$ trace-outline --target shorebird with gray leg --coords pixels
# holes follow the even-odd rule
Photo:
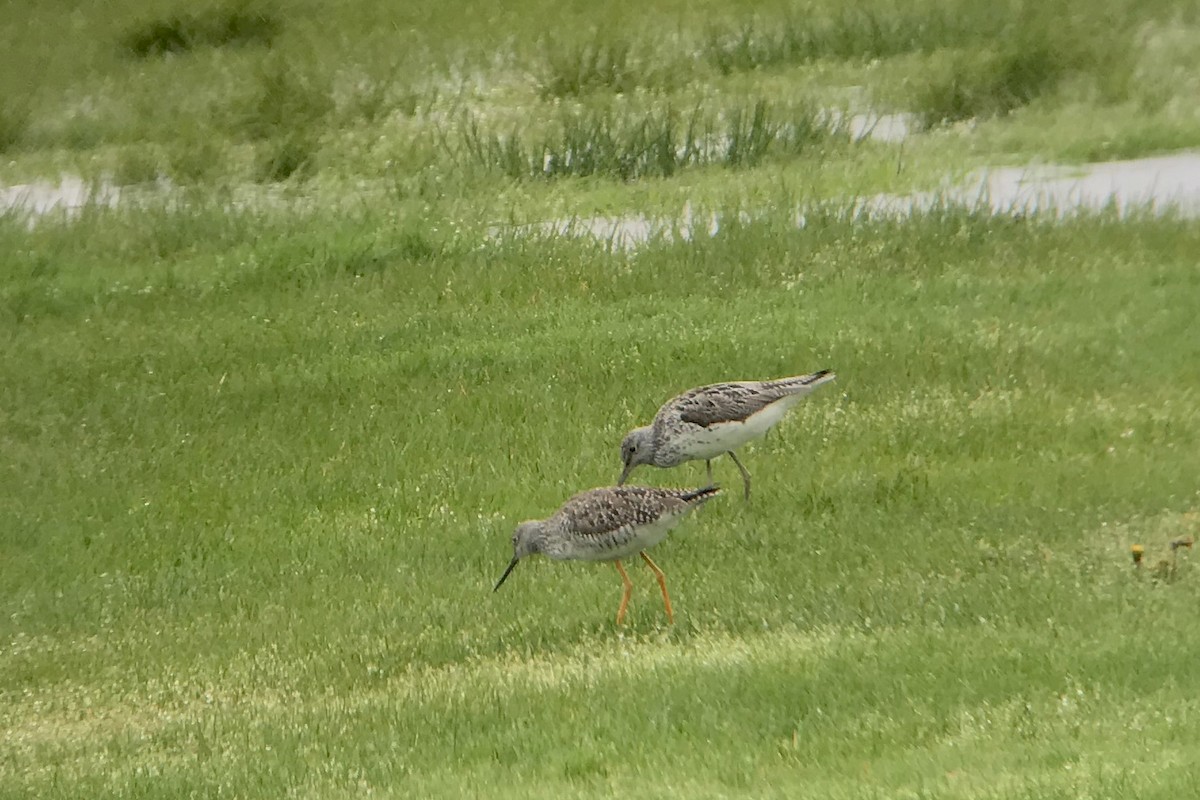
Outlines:
[[[493,590],[498,590],[522,558],[539,553],[556,560],[613,561],[622,579],[624,589],[616,620],[618,625],[622,624],[632,591],[632,584],[620,560],[638,554],[654,573],[661,589],[668,621],[673,623],[673,613],[664,574],[644,551],[663,540],[688,512],[698,507],[720,491],[715,485],[692,490],[643,487],[612,487],[592,489],[573,496],[548,519],[521,522],[512,537],[514,556]]]
[[[761,436],[782,420],[789,409],[818,387],[835,379],[834,372],[823,370],[814,373],[775,380],[720,383],[692,389],[672,398],[660,408],[651,424],[631,431],[622,441],[621,454],[624,467],[617,485],[623,485],[635,467],[644,463],[665,469],[692,460],[705,460],[707,467],[708,481],[712,482],[712,460],[727,452],[743,476],[745,499],[750,497],[750,475],[733,450]]]

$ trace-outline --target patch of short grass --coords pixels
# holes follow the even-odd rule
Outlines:
[[[945,61],[942,70],[919,88],[912,99],[913,113],[926,125],[1004,115],[1028,104],[1048,90],[1056,88],[1066,69],[1062,53],[1051,43],[1035,39],[1006,47],[1000,52],[961,52]]]
[[[1011,18],[1015,7],[1011,4],[931,3],[902,4],[883,2],[854,2],[833,7],[818,4],[796,5],[782,15],[746,20],[730,30],[715,26],[709,29],[704,50],[706,60],[722,74],[805,64],[820,60],[860,60],[881,59],[912,52],[929,52],[937,48],[957,46],[969,41],[985,41],[1004,27]]]
[[[151,183],[157,180],[163,173],[161,161],[161,154],[151,147],[142,146],[135,148],[125,148],[118,155],[116,159],[116,166],[112,174],[112,181],[119,186]]]
[[[309,71],[301,64],[280,59],[268,59],[258,68],[253,86],[231,110],[230,121],[235,131],[252,139],[262,140],[293,135],[308,135],[321,128],[323,122],[335,106],[330,84],[326,79]]]
[[[0,101],[0,153],[6,152],[16,149],[25,138],[28,132],[31,112],[29,103],[14,96],[1,96]]]
[[[311,174],[315,167],[317,144],[311,134],[302,131],[282,135],[261,144],[258,149],[255,179],[261,182],[279,182],[293,178],[302,178]]]
[[[588,41],[547,50],[543,68],[538,79],[538,92],[544,98],[558,98],[576,96],[601,88],[618,93],[631,91],[643,82],[630,59],[631,44],[626,40],[595,38]]]
[[[996,219],[950,207],[901,222],[812,213],[801,230],[784,202],[773,216],[723,225],[717,235],[621,251],[558,236],[488,238],[425,207],[284,211],[223,205],[86,211],[74,224],[0,219],[6,270],[0,277],[0,542],[1,785],[14,796],[311,795],[525,796],[545,791],[586,797],[636,791],[653,796],[858,796],[1179,798],[1199,779],[1189,749],[1200,719],[1189,693],[1196,569],[1188,552],[1169,582],[1133,569],[1128,546],[1140,541],[1155,558],[1197,523],[1200,420],[1191,373],[1200,345],[1186,335],[1200,296],[1195,225],[1166,218]],[[628,628],[611,625],[621,583],[611,566],[530,561],[493,595],[515,521],[548,513],[572,492],[616,479],[620,436],[675,391],[712,380],[777,375],[828,366],[840,376],[744,454],[757,493],[750,505],[731,492],[685,522],[653,555],[666,572],[679,619],[667,628],[649,571],[637,570]],[[638,482],[687,485],[703,479],[702,464],[634,475]],[[733,464],[716,463],[719,481],[737,486]]]
[[[282,20],[278,14],[264,7],[255,7],[246,3],[237,3],[204,11],[176,15],[140,23],[128,30],[121,38],[121,48],[130,55],[142,59],[187,53],[201,47],[221,48],[254,45],[269,47],[282,28]]]
[[[222,178],[228,172],[226,144],[216,128],[198,130],[195,136],[177,140],[166,154],[166,172],[174,182],[184,185],[206,184]]]

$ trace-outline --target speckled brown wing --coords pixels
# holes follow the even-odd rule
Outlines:
[[[606,533],[628,525],[643,525],[653,522],[669,511],[686,505],[674,491],[650,487],[628,486],[596,489],[578,494],[566,502],[559,512],[577,532],[586,535],[594,535]]]
[[[725,383],[697,388],[683,394],[671,402],[681,421],[707,428],[711,425],[723,422],[743,420],[790,393],[785,387],[770,383],[746,382],[742,383]]]
[[[638,526],[650,523],[669,513],[682,511],[689,503],[682,498],[684,491],[638,486],[624,486],[589,490],[569,499],[558,512],[575,532],[584,536],[605,534],[627,526]]]

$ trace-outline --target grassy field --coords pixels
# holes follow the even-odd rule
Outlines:
[[[460,4],[363,0],[334,9],[301,0],[211,2],[185,12],[175,3],[126,1],[101,5],[44,3],[13,10],[0,31],[0,179],[9,184],[69,172],[128,186],[166,180],[175,186],[299,185],[329,201],[351,192],[387,191],[426,203],[467,202],[475,213],[544,215],[565,205],[603,210],[630,202],[608,186],[564,187],[563,177],[683,179],[685,185],[640,199],[650,206],[678,211],[679,195],[720,205],[780,188],[825,197],[929,187],[954,169],[1043,158],[1074,161],[1141,155],[1200,144],[1200,15],[1194,5],[1170,0],[1110,0],[1084,7],[1067,0],[918,0],[750,4],[657,2]],[[853,142],[830,119],[862,112],[903,112],[928,133],[897,147]]]
[[[567,239],[480,245],[469,236],[437,243],[392,228],[385,217],[188,217],[190,238],[174,215],[96,211],[72,226],[5,227],[5,250],[18,255],[5,284],[4,410],[2,791],[8,796],[274,796],[611,794],[998,797],[1182,797],[1200,782],[1193,746],[1200,722],[1191,686],[1197,580],[1184,554],[1175,574],[1155,574],[1168,541],[1200,526],[1196,338],[1187,336],[1200,295],[1195,226],[1164,220],[1007,223],[952,211],[888,225],[815,218],[804,232],[765,220],[706,241],[621,254]],[[616,480],[620,436],[674,390],[718,377],[781,375],[824,365],[841,375],[747,457],[758,488],[750,506],[731,491],[692,518],[654,553],[671,580],[679,621],[667,629],[651,574],[641,569],[627,629],[611,623],[621,584],[611,567],[530,562],[493,596],[515,521],[547,513],[572,491]],[[642,478],[687,486],[703,479],[695,465]],[[1142,573],[1129,560],[1134,542],[1149,550]],[[733,464],[719,464],[720,480],[737,487]]]
[[[613,31],[605,7],[525,1],[504,7],[413,3],[211,5],[183,13],[172,3],[28,4],[0,25],[0,183],[57,176],[59,170],[129,186],[168,179],[175,193],[36,221],[0,213],[0,798],[464,797],[1126,798],[1176,800],[1200,793],[1200,704],[1193,691],[1198,580],[1191,550],[1168,543],[1200,532],[1199,228],[1169,216],[996,217],[947,206],[893,221],[856,218],[849,196],[927,186],[982,163],[1133,156],[1197,143],[1199,20],[1191,7],[1110,0],[1086,14],[1064,4],[874,3],[850,5],[619,4],[631,26]],[[685,521],[653,554],[669,580],[677,623],[667,626],[653,575],[638,564],[627,625],[613,626],[621,581],[611,566],[529,560],[494,594],[517,521],[549,514],[571,493],[617,480],[620,438],[678,390],[716,380],[778,376],[828,367],[840,375],[744,455],[756,496],[744,504],[733,462],[714,465],[728,492]],[[723,215],[718,235],[626,249],[504,225],[591,214],[677,213],[687,203]],[[901,143],[856,140],[832,113],[907,111],[920,131]],[[703,464],[634,475],[660,485],[699,486]]]

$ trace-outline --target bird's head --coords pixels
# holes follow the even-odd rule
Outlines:
[[[634,429],[627,434],[621,443],[621,457],[623,465],[623,471],[616,485],[623,485],[634,468],[638,465],[652,463],[654,458],[654,452],[652,430],[647,426]]]
[[[498,590],[521,559],[525,557],[542,551],[542,545],[544,540],[543,521],[537,520],[531,520],[520,523],[513,534],[512,541],[514,553],[508,566],[495,586],[494,591]]]

